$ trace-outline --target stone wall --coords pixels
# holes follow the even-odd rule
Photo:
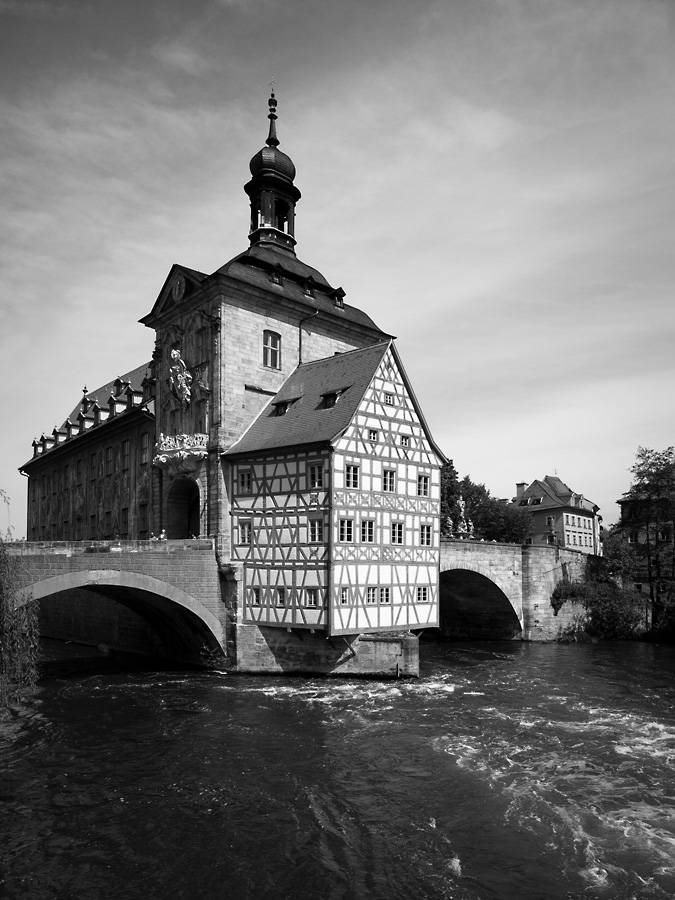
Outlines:
[[[586,617],[582,605],[567,601],[556,615],[551,603],[551,598],[554,588],[566,576],[571,582],[583,580],[588,556],[582,552],[551,547],[524,546],[523,551],[523,593],[527,600],[524,608],[523,639],[533,641],[553,641],[563,639],[573,630],[578,630]]]
[[[409,633],[393,634],[367,634],[356,636],[327,638],[324,633],[296,630],[291,632],[273,627],[260,627],[250,624],[239,624],[237,628],[237,659],[236,670],[241,673],[284,674],[312,674],[390,678],[419,676],[419,642],[417,637]]]

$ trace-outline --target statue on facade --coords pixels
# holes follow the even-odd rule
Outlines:
[[[186,363],[182,360],[180,350],[174,348],[171,352],[171,362],[169,368],[169,387],[174,396],[184,404],[189,405],[191,397],[191,390],[192,376],[188,370]]]

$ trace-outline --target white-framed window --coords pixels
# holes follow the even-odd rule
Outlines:
[[[349,589],[346,587],[341,587],[340,590],[339,599],[340,605],[349,605]]]
[[[390,604],[391,600],[391,595],[389,587],[381,587],[379,590],[379,600],[380,604]]]
[[[368,587],[366,591],[366,605],[372,605],[377,604],[378,598],[378,587]]]
[[[309,487],[313,489],[322,488],[324,483],[323,474],[323,466],[314,464],[309,466]]]
[[[252,524],[250,520],[241,520],[239,523],[239,544],[244,545],[252,544]]]
[[[420,527],[420,546],[431,546],[432,542],[432,526],[428,524],[422,524]]]
[[[554,524],[554,517],[552,516],[547,516],[546,521],[546,523],[548,527],[552,527]]]
[[[324,524],[323,519],[309,519],[309,543],[319,543],[324,541]]]
[[[379,431],[376,429],[368,429],[368,440],[373,443],[379,441]]]
[[[565,524],[568,525],[570,524],[569,519],[569,515],[567,514],[565,514]]]
[[[249,471],[240,471],[238,474],[238,488],[240,494],[251,494],[252,490],[252,473]]]
[[[417,602],[420,603],[429,601],[429,591],[428,586],[417,586]]]
[[[263,334],[263,365],[270,368],[277,369],[281,368],[280,356],[281,348],[281,338],[279,334],[272,331],[265,330]]]
[[[363,520],[361,523],[361,542],[366,543],[374,543],[374,536],[375,522],[372,520]]]
[[[318,601],[318,588],[307,588],[306,591],[306,600],[305,605],[310,608],[317,608],[319,604]]]
[[[340,542],[353,542],[353,520],[348,518],[341,518],[339,521],[339,538]]]
[[[408,435],[401,435],[400,438],[400,443],[401,447],[405,448],[409,448],[410,444],[410,436]]]
[[[422,474],[418,476],[417,492],[418,496],[428,497],[430,492],[430,479],[429,475]]]
[[[256,606],[261,606],[261,592],[259,587],[255,587],[251,589],[251,605]]]
[[[391,525],[391,544],[403,544],[404,540],[404,527],[402,522],[393,522]]]
[[[346,466],[346,471],[345,484],[347,488],[359,489],[359,466],[350,464]]]
[[[384,469],[382,475],[382,488],[384,492],[395,492],[396,488],[396,474],[394,469]]]

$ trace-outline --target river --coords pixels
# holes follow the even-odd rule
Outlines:
[[[108,660],[42,682],[21,713],[0,724],[0,898],[30,900],[339,900],[450,898],[454,900],[618,900],[675,898],[675,647],[635,643],[562,645],[515,643],[423,644],[421,679],[397,682],[237,676],[176,670],[123,670]]]

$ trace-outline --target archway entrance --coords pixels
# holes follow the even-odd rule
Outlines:
[[[454,640],[512,640],[522,638],[522,629],[518,617],[508,598],[498,586],[488,578],[471,570],[457,569],[440,573],[439,618],[439,630],[443,638]]]
[[[166,531],[168,539],[184,539],[200,536],[200,494],[198,484],[191,478],[184,477],[175,480],[170,487],[167,497],[166,514]]]

